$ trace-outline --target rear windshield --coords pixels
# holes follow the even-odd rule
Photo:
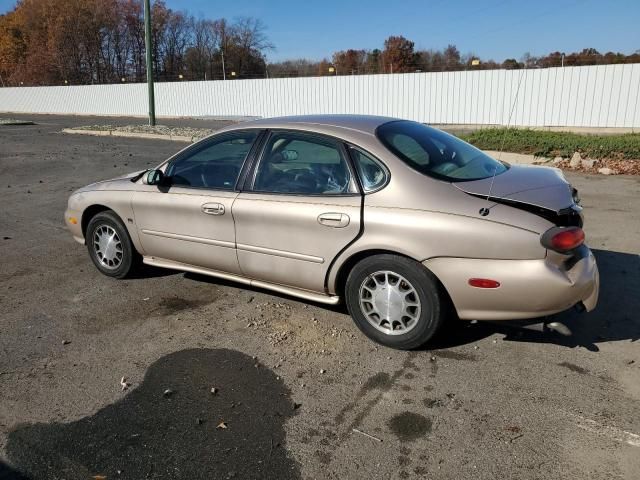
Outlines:
[[[394,121],[382,125],[377,129],[376,133],[381,142],[392,152],[411,167],[419,172],[432,177],[452,182],[476,180],[490,177],[501,174],[507,170],[508,166],[492,158],[475,147],[453,136],[441,131],[416,122],[408,121]]]

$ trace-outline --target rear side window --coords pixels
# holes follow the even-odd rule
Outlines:
[[[453,136],[441,131],[416,122],[408,121],[392,121],[378,127],[376,134],[381,142],[394,154],[412,168],[423,174],[436,178],[452,182],[484,179],[504,172],[508,169],[508,165],[494,159],[475,147]]]
[[[332,140],[314,136],[303,135],[296,133],[283,132],[272,134],[267,143],[261,160],[257,168],[254,184],[254,190],[264,192],[321,195],[340,195],[354,193],[354,183],[342,149],[338,143]]]
[[[382,187],[387,182],[387,173],[380,163],[375,160],[369,155],[358,148],[352,147],[351,152],[364,192],[367,193],[374,191]]]

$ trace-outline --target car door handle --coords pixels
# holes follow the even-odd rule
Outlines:
[[[343,228],[349,225],[350,220],[349,216],[343,213],[325,213],[318,216],[318,222],[323,225],[335,228]]]
[[[201,210],[203,213],[211,215],[223,215],[225,212],[225,206],[219,203],[206,203],[202,205]]]

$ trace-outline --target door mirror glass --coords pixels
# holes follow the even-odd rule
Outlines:
[[[158,185],[162,183],[165,177],[163,172],[161,170],[157,170],[153,169],[155,170],[150,170],[144,174],[142,178],[143,184],[150,185]]]

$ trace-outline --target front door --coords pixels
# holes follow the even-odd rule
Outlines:
[[[243,165],[259,132],[254,129],[217,136],[190,149],[170,163],[164,171],[168,181],[167,186],[144,185],[133,196],[133,207],[138,233],[145,255],[229,273],[240,273],[235,248],[235,231],[232,207],[234,200],[237,196],[236,183]]]
[[[278,131],[270,134],[254,172],[250,189],[239,194],[233,205],[233,215],[235,219],[238,261],[243,274],[252,278],[278,284],[291,286],[324,293],[326,275],[332,261],[360,232],[362,197],[358,191],[345,149],[341,142],[326,137],[296,132]]]

